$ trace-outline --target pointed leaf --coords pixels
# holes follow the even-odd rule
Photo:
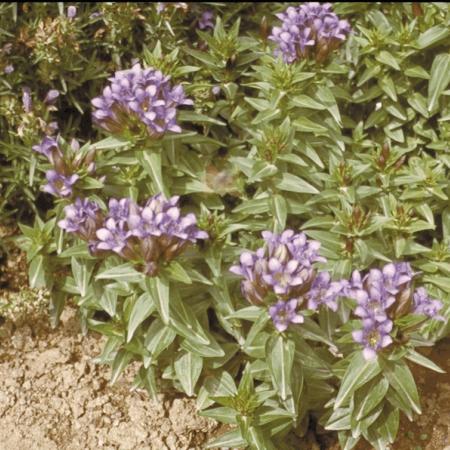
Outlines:
[[[189,396],[193,396],[195,392],[195,386],[200,376],[202,370],[203,364],[203,358],[195,354],[190,352],[186,352],[180,357],[176,360],[174,365],[176,374],[182,386],[185,393]]]
[[[339,408],[346,403],[357,389],[369,381],[374,377],[380,373],[381,369],[378,359],[370,360],[365,360],[361,351],[357,351],[353,356],[344,376],[334,405],[334,409]]]
[[[155,305],[164,324],[168,325],[170,317],[170,289],[168,281],[164,278],[158,277],[154,277],[150,278],[148,276],[145,280],[145,284],[147,291],[152,297]]]
[[[155,309],[155,305],[153,300],[151,296],[146,292],[145,292],[136,300],[133,306],[131,311],[130,316],[127,327],[127,343],[130,342],[137,328]]]
[[[401,361],[391,361],[383,360],[383,370],[390,384],[404,402],[412,407],[412,408],[417,414],[421,414],[421,411],[418,392],[415,382],[410,370],[407,365],[407,364]]]
[[[433,62],[431,69],[431,77],[428,88],[428,111],[432,111],[437,104],[439,97],[446,88],[450,81],[450,54],[441,54],[436,56]]]
[[[268,363],[274,386],[276,387],[282,400],[285,400],[292,393],[291,386],[291,375],[295,350],[295,346],[293,341],[284,339],[280,334],[279,336],[273,338],[268,341],[267,353]]]

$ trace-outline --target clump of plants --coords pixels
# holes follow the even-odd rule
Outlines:
[[[309,2],[293,6],[277,4],[164,4],[139,6],[139,15],[149,18],[146,41],[140,46],[132,39],[133,51],[102,82],[90,85],[91,129],[68,144],[71,127],[61,127],[60,135],[37,136],[27,158],[36,161],[35,171],[47,174],[41,188],[51,204],[45,212],[38,212],[33,225],[22,225],[21,247],[27,252],[31,287],[49,289],[52,319],[55,325],[68,297],[76,301],[84,330],[93,329],[107,337],[99,362],[111,365],[113,383],[132,360],[141,363],[135,383],[154,395],[166,383],[190,396],[196,396],[200,413],[233,426],[208,446],[288,450],[287,434],[303,436],[314,423],[337,432],[342,449],[349,450],[362,440],[381,450],[395,442],[401,412],[411,420],[422,411],[411,367],[416,363],[438,372],[442,370],[419,351],[448,334],[450,239],[448,128],[449,8],[443,4],[405,4],[339,3],[334,5]],[[80,5],[70,19],[70,26],[81,26],[90,7]],[[105,6],[88,19],[115,26]],[[124,45],[126,22],[121,29],[120,46]],[[157,40],[162,28],[167,39]]]

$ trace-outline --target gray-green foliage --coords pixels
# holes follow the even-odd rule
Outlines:
[[[189,13],[171,6],[159,16],[152,5],[100,6],[106,16],[105,39],[100,42],[79,41],[89,52],[111,51],[109,64],[99,65],[82,58],[88,92],[66,72],[59,72],[67,86],[67,101],[77,109],[88,111],[88,99],[100,94],[103,72],[128,67],[133,56],[173,77],[194,101],[194,107],[179,112],[178,120],[184,131],[152,142],[140,136],[110,137],[90,145],[96,149],[97,183],[85,184],[76,194],[104,203],[111,197],[130,197],[141,202],[157,192],[182,196],[187,210],[198,212],[200,227],[208,231],[210,238],[201,248],[192,248],[151,279],[117,255],[98,260],[89,254],[86,244],[63,233],[56,225],[68,200],[58,201],[34,227],[22,226],[21,246],[28,251],[31,285],[52,288],[52,320],[56,321],[68,296],[76,298],[84,326],[108,337],[98,362],[111,364],[114,381],[132,359],[142,363],[135,385],[144,386],[153,394],[169,383],[189,395],[196,395],[203,414],[236,426],[210,446],[279,449],[287,432],[304,433],[313,414],[326,429],[338,431],[342,448],[352,449],[362,437],[381,450],[396,438],[400,410],[411,418],[421,411],[417,391],[409,366],[411,362],[440,370],[413,348],[430,344],[448,333],[447,322],[431,321],[421,327],[414,317],[399,319],[395,345],[373,361],[365,361],[350,335],[357,325],[348,317],[353,303],[344,301],[338,313],[322,311],[282,334],[275,332],[265,307],[247,305],[229,268],[238,258],[243,248],[257,248],[261,230],[299,229],[322,244],[321,251],[334,278],[349,277],[353,269],[365,270],[391,261],[408,260],[433,297],[445,302],[441,314],[448,318],[450,307],[449,119],[450,9],[446,3],[422,3],[419,10],[410,3],[335,3],[335,12],[349,20],[354,31],[345,44],[322,65],[308,59],[288,66],[273,56],[264,23],[276,24],[273,13],[286,9],[282,4],[209,4],[217,16],[215,30],[194,33],[196,16],[204,7],[195,3]],[[81,6],[73,33],[91,29],[90,6]],[[130,24],[124,11],[114,17],[109,8],[141,9],[140,28]],[[61,117],[60,127],[69,134],[78,128],[82,116],[73,111],[69,118]],[[97,140],[96,131],[80,128],[78,138]],[[28,168],[31,152],[10,158]],[[37,18],[50,11],[50,6],[30,6]],[[17,97],[18,81],[7,93]],[[2,149],[12,144],[2,134]],[[40,158],[35,171],[43,172]]]

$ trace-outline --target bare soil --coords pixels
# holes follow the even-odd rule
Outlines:
[[[44,322],[24,325],[17,329],[9,322],[1,327],[3,336],[0,341],[0,450],[77,450],[86,449],[125,450],[130,449],[174,450],[201,449],[203,444],[217,427],[216,422],[197,416],[194,399],[161,395],[157,401],[152,400],[144,390],[130,391],[133,372],[133,367],[113,386],[109,385],[110,371],[108,367],[95,365],[90,360],[101,351],[101,338],[93,334],[84,337],[78,333],[79,324],[73,309],[68,308],[63,314],[61,326],[54,331]]]

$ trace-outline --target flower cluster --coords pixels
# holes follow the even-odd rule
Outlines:
[[[350,31],[350,24],[345,20],[340,20],[338,16],[331,10],[332,6],[331,3],[306,2],[298,7],[290,7],[283,13],[277,14],[277,17],[283,21],[281,27],[274,27],[269,39],[277,43],[278,47],[275,51],[276,56],[281,55],[286,63],[291,63],[299,59],[310,57],[314,57],[318,62],[324,61],[327,57],[329,53],[339,47],[346,38]]]
[[[327,272],[320,272],[317,276],[313,263],[327,261],[317,253],[321,245],[315,241],[308,241],[304,233],[295,234],[293,230],[286,230],[280,234],[276,234],[266,231],[262,233],[266,245],[255,252],[243,252],[240,257],[240,264],[231,267],[229,271],[244,278],[241,284],[242,295],[252,304],[262,304],[271,297],[276,297],[279,301],[268,310],[276,328],[280,331],[284,331],[290,323],[300,323],[304,319],[296,313],[296,308],[306,300],[310,309],[316,309],[323,304],[336,311],[338,297],[345,296],[348,282],[344,281],[332,282],[331,277]]]
[[[80,146],[77,140],[73,139],[70,146],[64,146],[66,151],[63,151],[58,138],[47,136],[39,144],[32,147],[34,151],[45,156],[53,166],[53,169],[48,170],[46,173],[47,184],[43,187],[43,191],[48,193],[57,197],[67,198],[72,196],[74,184],[81,178],[76,172],[83,168],[90,174],[95,171],[95,167],[94,158],[95,154],[94,150],[90,150],[84,155],[80,150]],[[53,102],[53,99],[48,100]]]
[[[373,359],[379,350],[388,346],[392,343],[392,338],[389,334],[393,327],[393,319],[397,318],[409,313],[422,314],[432,318],[440,318],[437,314],[442,305],[440,301],[429,299],[424,288],[420,288],[412,295],[411,283],[415,275],[408,262],[388,263],[381,269],[371,269],[363,278],[358,271],[354,271],[348,292],[348,296],[356,300],[357,305],[353,313],[362,320],[363,329],[354,331],[353,336],[354,340],[364,346],[363,352],[366,359]]]
[[[199,239],[207,239],[208,235],[205,231],[199,230],[196,224],[196,217],[192,213],[182,216],[178,203],[179,197],[175,196],[167,200],[160,193],[150,198],[142,208],[129,198],[118,199],[110,199],[108,212],[104,217],[99,211],[98,205],[87,200],[77,199],[75,203],[65,208],[66,217],[57,224],[68,232],[74,233],[88,242],[90,250],[94,254],[110,251],[118,254],[126,259],[143,264],[145,273],[150,276],[156,275],[161,263],[167,263],[176,257],[191,243],[195,243]]]
[[[114,77],[110,78],[111,84],[103,89],[103,95],[92,100],[92,105],[96,108],[93,114],[93,121],[106,130],[113,133],[121,133],[126,127],[133,129],[140,124],[144,124],[150,136],[155,137],[162,136],[166,131],[181,132],[181,128],[176,122],[177,107],[181,105],[192,105],[193,101],[185,97],[183,87],[179,84],[171,88],[169,76],[165,76],[159,71],[152,68],[143,69],[139,64],[135,64],[132,69],[115,72]]]

